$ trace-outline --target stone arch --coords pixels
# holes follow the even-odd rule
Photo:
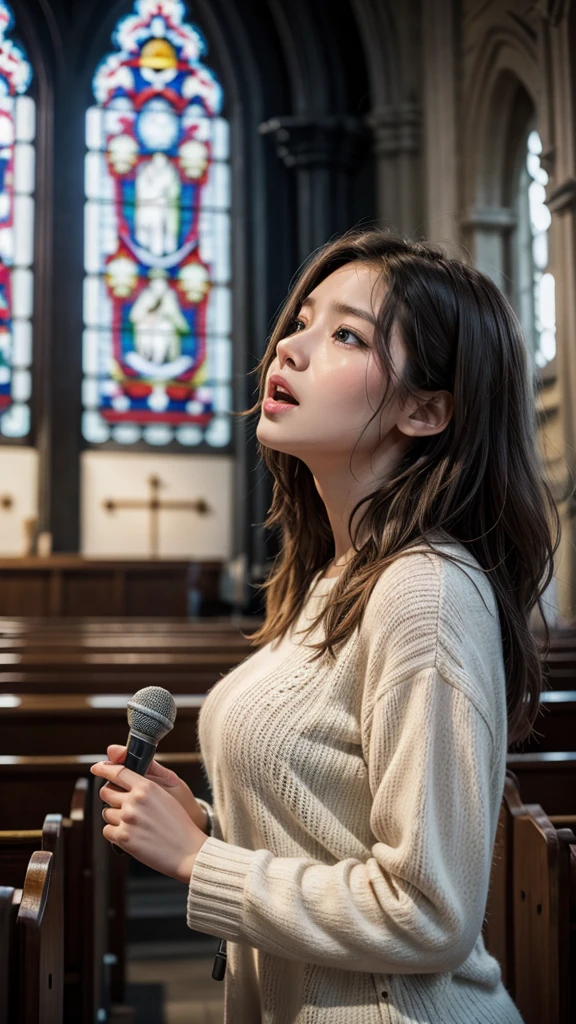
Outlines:
[[[528,124],[536,115],[540,72],[537,59],[535,40],[527,34],[517,35],[498,27],[490,32],[478,50],[478,58],[469,71],[470,86],[463,100],[463,108],[466,112],[466,127],[463,134],[462,193],[464,198],[463,241],[476,265],[494,279],[504,292],[509,292],[509,237],[515,226],[511,189],[520,150]]]

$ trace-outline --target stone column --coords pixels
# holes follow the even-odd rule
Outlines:
[[[456,84],[455,80],[456,40],[454,29],[455,12],[453,0],[427,0],[421,6],[422,33],[424,133],[426,217],[425,230],[427,238],[441,243],[449,255],[458,256],[460,238],[456,143]]]
[[[421,140],[421,111],[417,103],[405,102],[397,105],[381,106],[374,109],[366,118],[366,124],[372,132],[376,162],[378,217],[383,227],[394,229],[410,235],[416,233],[421,237],[424,233],[424,208],[422,189],[420,156]]]
[[[277,153],[287,168],[295,172],[297,181],[298,257],[301,261],[335,234],[339,234],[350,227],[350,196],[352,179],[366,150],[367,132],[360,120],[352,117],[326,117],[285,116],[271,119],[260,126],[260,133],[273,137]]]
[[[515,211],[510,207],[496,205],[490,206],[477,205],[468,211],[462,221],[461,226],[467,240],[469,249],[474,253],[474,265],[492,279],[506,295],[509,291],[509,286],[505,277],[507,240],[517,223]]]

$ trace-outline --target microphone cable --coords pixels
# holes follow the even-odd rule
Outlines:
[[[226,940],[220,940],[218,950],[215,956],[212,972],[212,979],[218,981],[223,981],[225,974],[227,961]]]

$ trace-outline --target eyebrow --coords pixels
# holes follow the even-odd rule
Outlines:
[[[373,314],[367,311],[344,303],[337,302],[332,304],[333,310],[340,314],[353,316],[364,320],[376,327],[377,321]],[[310,296],[304,299],[301,304],[301,308],[307,305],[313,307],[315,304],[315,299]]]

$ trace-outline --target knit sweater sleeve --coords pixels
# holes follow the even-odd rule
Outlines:
[[[189,887],[188,923],[191,928],[255,947],[285,958],[344,969],[383,973],[419,973],[452,971],[462,964],[471,952],[480,933],[488,888],[493,840],[493,732],[481,709],[462,685],[464,667],[460,661],[457,679],[447,678],[449,662],[444,659],[441,673],[432,650],[432,663],[389,681],[389,660],[375,644],[372,660],[380,659],[380,677],[365,732],[365,757],[373,800],[370,821],[373,840],[369,857],[364,861],[351,857],[330,865],[305,857],[277,857],[265,849],[249,850],[209,837],[196,858]],[[396,631],[400,643],[406,637],[405,630]]]

